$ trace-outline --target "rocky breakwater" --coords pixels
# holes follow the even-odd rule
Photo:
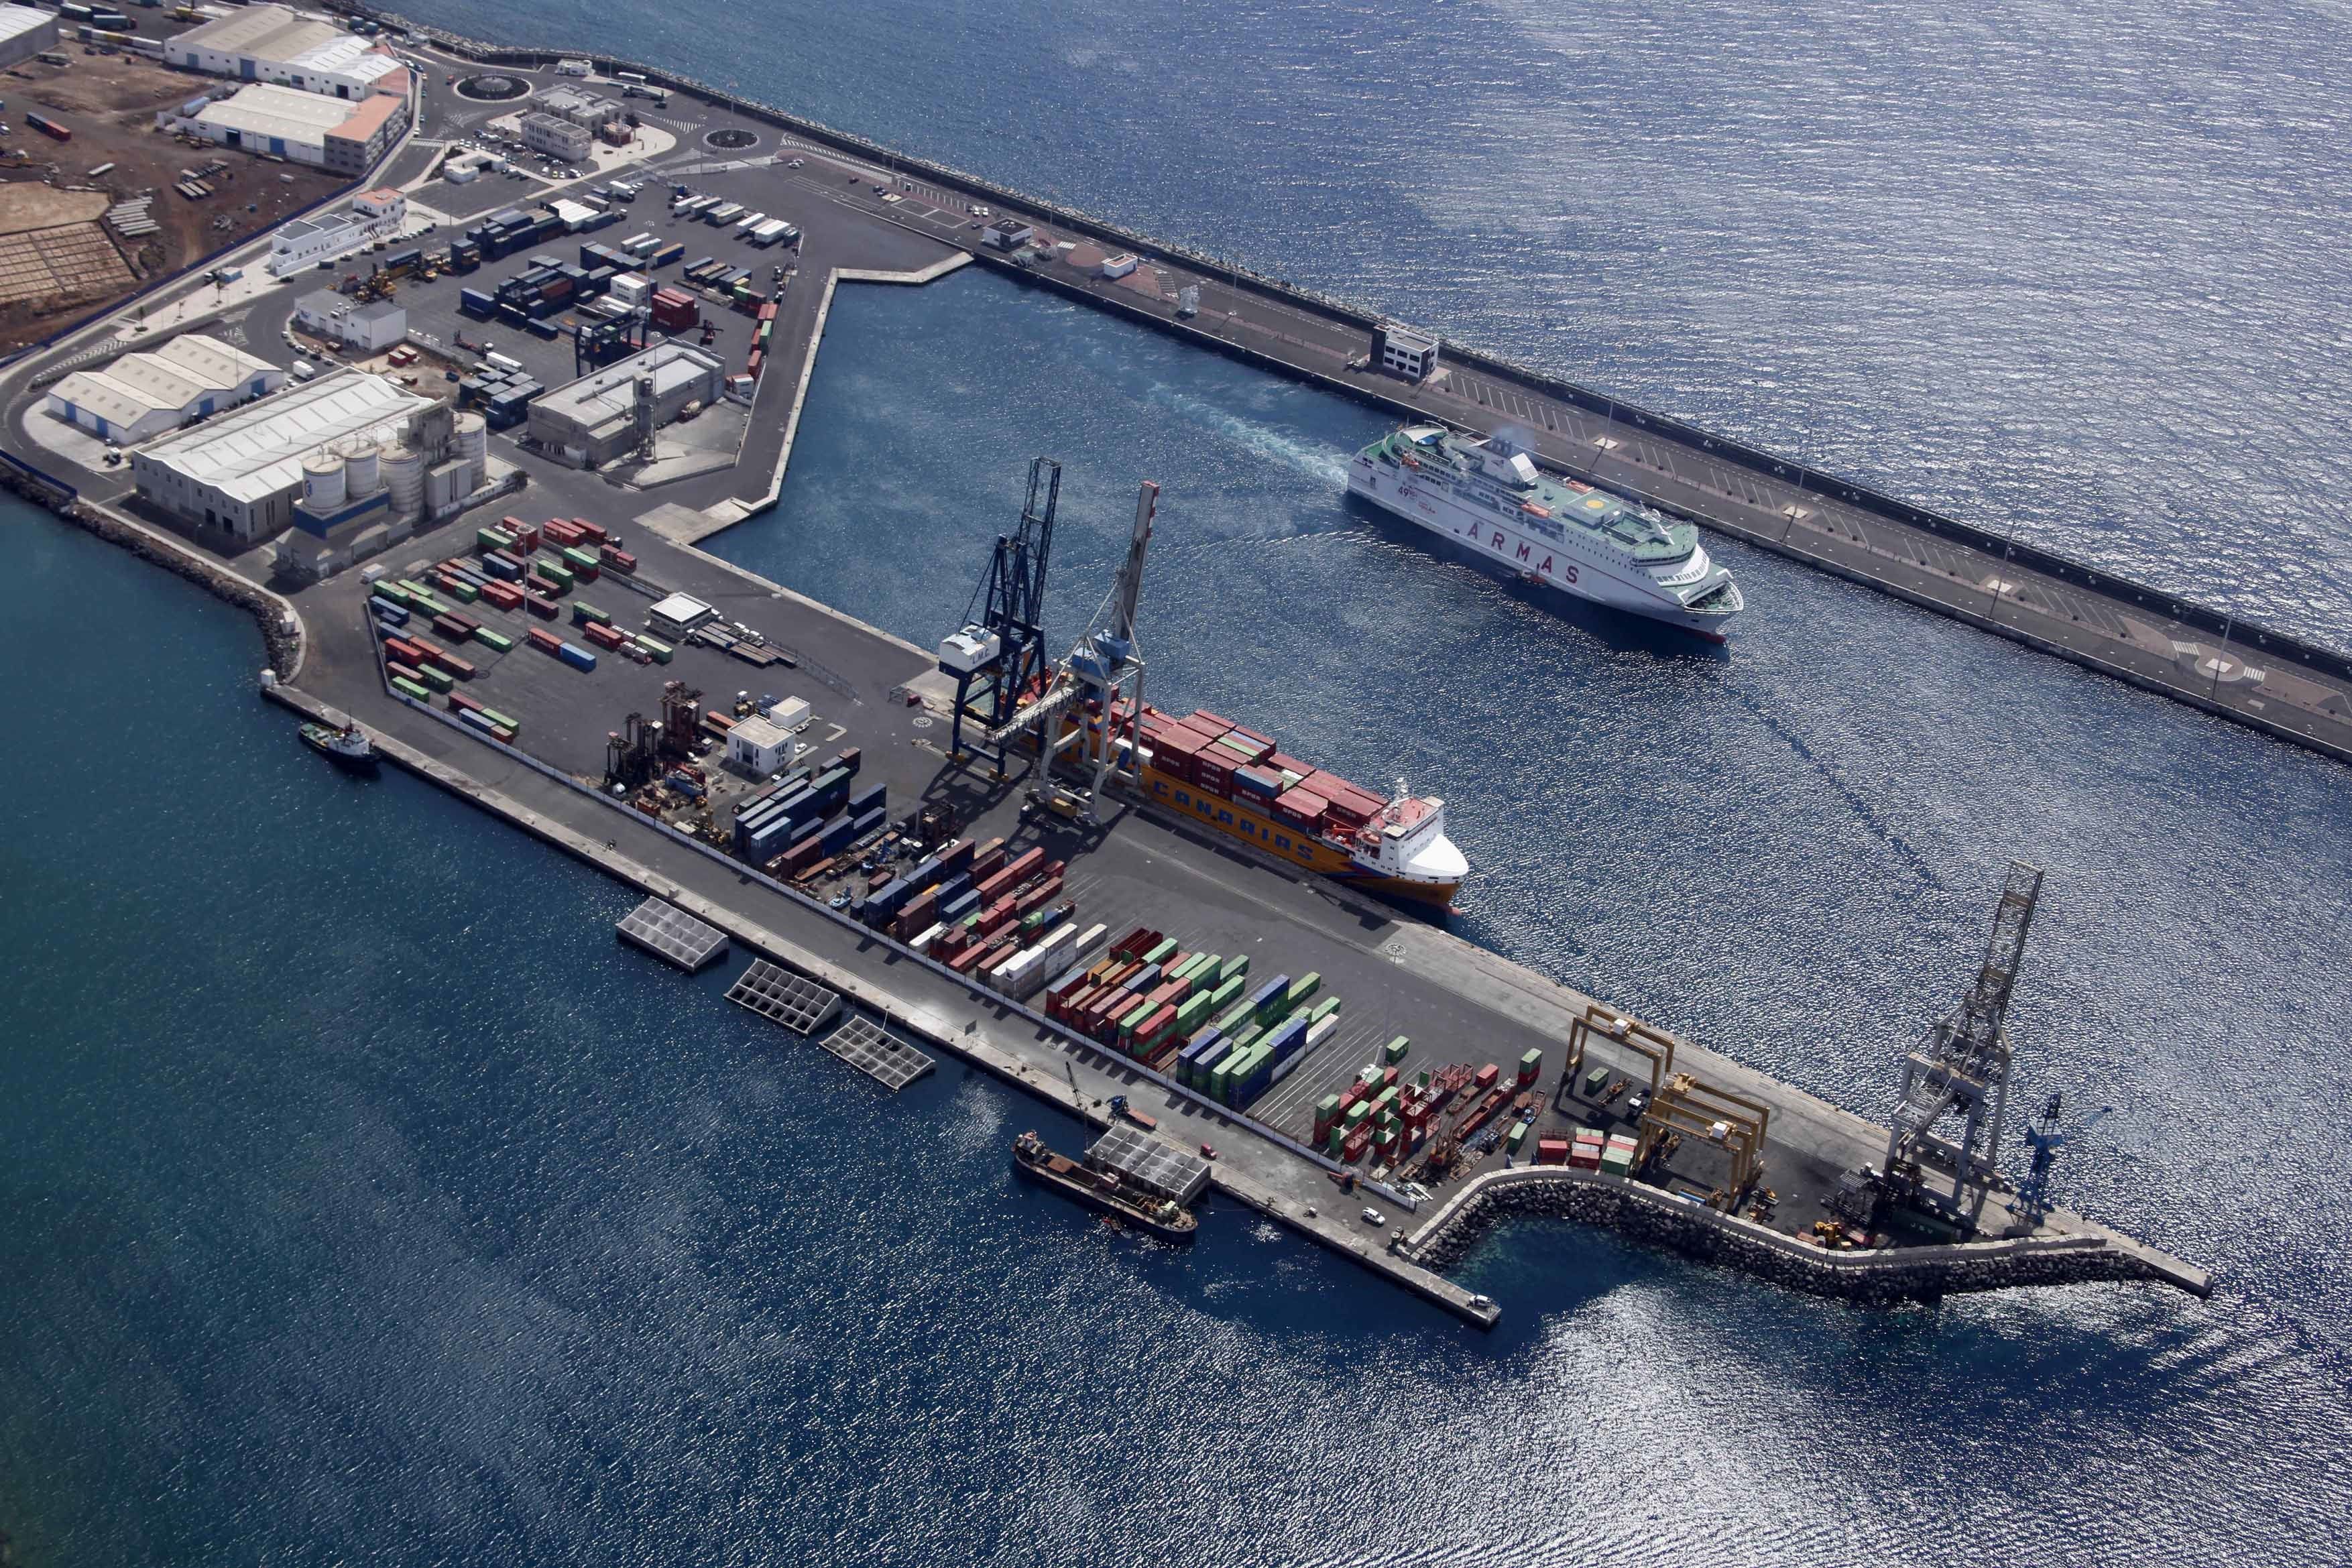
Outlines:
[[[2165,1277],[2145,1256],[2097,1235],[2069,1235],[1857,1252],[1835,1252],[1625,1178],[1556,1166],[1523,1166],[1487,1173],[1474,1179],[1398,1249],[1409,1260],[1435,1270],[1454,1266],[1500,1222],[1521,1218],[1550,1218],[1605,1228],[1702,1261],[1734,1268],[1792,1289],[1868,1305],[1933,1300],[1956,1292],[2097,1281],[2159,1280]]]

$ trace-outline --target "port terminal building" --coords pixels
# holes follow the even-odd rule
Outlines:
[[[405,225],[408,208],[403,193],[384,187],[353,197],[346,211],[289,220],[272,234],[271,253],[264,267],[274,277],[282,277],[322,261],[335,259],[356,251],[376,239],[396,236]]]
[[[404,308],[389,300],[358,301],[324,287],[304,296],[297,304],[292,322],[299,329],[348,350],[372,354],[397,345],[406,337],[407,317]]]
[[[407,71],[378,47],[326,21],[301,16],[283,5],[252,5],[171,37],[163,46],[166,63],[194,71],[254,83],[273,84],[350,102],[386,93],[405,99],[411,86]]]
[[[215,338],[191,333],[174,339],[155,350],[129,352],[100,369],[75,371],[49,388],[45,409],[52,416],[107,440],[126,444],[146,442],[185,424],[280,390],[288,372]]]
[[[389,150],[406,122],[405,99],[381,95],[355,104],[283,86],[258,84],[242,88],[226,100],[196,100],[157,116],[160,126],[234,149],[276,156],[352,176],[366,172]]]
[[[0,5],[0,68],[10,68],[41,52],[56,49],[59,40],[57,13],[22,5]]]
[[[547,455],[577,466],[596,467],[629,454],[640,443],[640,392],[649,401],[648,424],[655,429],[674,421],[690,402],[713,403],[722,392],[725,372],[720,360],[697,348],[673,340],[621,360],[541,395],[529,405],[528,432],[530,442]]]

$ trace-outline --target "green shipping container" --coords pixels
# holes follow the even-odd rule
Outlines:
[[[413,597],[411,608],[414,612],[431,616],[438,616],[448,612],[449,607],[429,595],[419,594]]]
[[[398,582],[377,582],[371,590],[374,595],[386,599],[405,608],[410,604],[411,597],[410,591]]]
[[[1383,1048],[1382,1060],[1383,1065],[1395,1065],[1404,1059],[1409,1050],[1410,1041],[1408,1037],[1401,1035],[1394,1038]]]
[[[595,555],[574,547],[562,547],[560,551],[562,559],[574,570],[584,572],[600,570],[600,562]]]
[[[1195,953],[1188,957],[1168,976],[1169,979],[1191,979],[1202,974],[1204,968],[1213,968],[1218,961],[1215,956],[1203,953]]]
[[[421,668],[419,673],[425,684],[436,692],[445,694],[455,688],[455,678],[446,672],[436,667],[427,665]]]
[[[591,622],[610,625],[612,619],[608,612],[583,601],[575,601],[572,606],[574,622],[578,623]]]
[[[1339,1113],[1339,1096],[1336,1093],[1327,1093],[1317,1104],[1317,1121],[1327,1123],[1337,1119]]]
[[[1302,1007],[1315,996],[1320,986],[1319,973],[1310,972],[1292,982],[1286,994],[1286,1010],[1295,1010]]]
[[[392,682],[394,689],[418,701],[429,702],[432,695],[425,687],[404,677],[394,676]]]
[[[1523,1081],[1531,1081],[1539,1076],[1542,1064],[1542,1052],[1539,1049],[1532,1048],[1523,1054],[1519,1063],[1520,1076]]]
[[[1596,1096],[1601,1092],[1609,1081],[1610,1073],[1606,1067],[1595,1066],[1586,1072],[1582,1081],[1582,1092],[1587,1097]]]
[[[1239,981],[1247,976],[1250,959],[1244,955],[1226,958],[1222,965],[1219,977],[1220,985]]]
[[[1507,1152],[1517,1155],[1524,1147],[1531,1123],[1520,1122],[1514,1124],[1505,1141]]]
[[[1211,1097],[1222,1103],[1229,1103],[1232,1070],[1239,1059],[1238,1054],[1230,1051],[1212,1070],[1204,1088]]]
[[[535,558],[531,564],[543,575],[567,590],[572,588],[576,581],[575,574],[562,562],[544,557]]]
[[[505,634],[485,626],[477,629],[474,640],[499,653],[509,653],[514,645],[513,640]]]
[[[1237,1028],[1251,1016],[1245,1002],[1222,1009],[1213,1021],[1220,1030],[1230,1030]]]
[[[485,708],[482,715],[496,726],[511,730],[516,730],[520,728],[519,721],[499,712]]]
[[[1172,938],[1165,938],[1141,957],[1141,962],[1147,965],[1155,964],[1163,964],[1179,950],[1179,944]]]
[[[1340,1156],[1347,1134],[1346,1128],[1339,1124],[1334,1124],[1328,1131],[1326,1148],[1326,1154],[1334,1158]]]
[[[1308,1011],[1307,1019],[1310,1025],[1319,1023],[1339,1010],[1340,999],[1335,996],[1328,996],[1318,1002]]]
[[[423,584],[412,580],[399,580],[396,585],[413,597],[429,597],[429,591]]]
[[[511,550],[515,542],[511,537],[499,530],[488,528],[477,528],[477,541],[478,549],[485,553],[499,549]]]
[[[1178,1028],[1189,1033],[1199,1026],[1208,1010],[1212,998],[1204,994],[1196,994],[1179,1004],[1177,1011]]]
[[[462,602],[471,603],[477,601],[479,597],[478,591],[469,584],[460,580],[453,580],[453,583],[446,591]]]
[[[1234,1050],[1239,1051],[1252,1047],[1265,1031],[1260,1026],[1251,1025],[1243,1029],[1234,1038]]]
[[[1345,1126],[1351,1131],[1361,1124],[1370,1116],[1372,1108],[1370,1102],[1360,1100],[1349,1108],[1344,1118]]]
[[[650,637],[640,634],[633,638],[636,644],[649,653],[657,664],[667,664],[671,662],[674,653],[673,648]]]

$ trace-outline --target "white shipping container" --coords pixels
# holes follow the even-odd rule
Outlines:
[[[1300,1053],[1313,1050],[1338,1030],[1340,1019],[1336,1012],[1310,1027],[1307,1033]]]
[[[1083,956],[1089,953],[1104,940],[1108,930],[1106,924],[1097,923],[1089,927],[1076,939],[1075,956]]]
[[[945,923],[933,925],[912,938],[908,945],[917,953],[927,953],[947,928]]]

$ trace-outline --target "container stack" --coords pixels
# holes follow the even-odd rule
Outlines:
[[[1272,821],[1320,838],[1344,841],[1378,818],[1387,803],[1382,798],[1346,779],[1280,752],[1273,738],[1202,709],[1180,718],[1146,707],[1139,722],[1153,769],[1197,789],[1265,812]]]

